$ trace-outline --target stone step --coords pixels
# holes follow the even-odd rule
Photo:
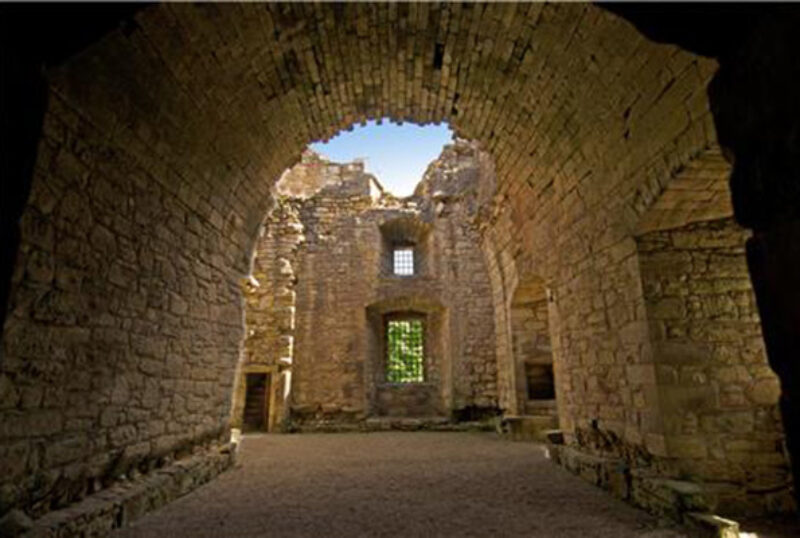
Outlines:
[[[478,421],[456,421],[447,417],[433,416],[431,417],[372,417],[365,419],[346,423],[338,421],[325,422],[321,421],[296,425],[293,432],[305,433],[320,432],[335,433],[358,432],[400,431],[431,431],[444,432],[451,431],[455,432],[476,431],[497,431],[496,422],[490,420]]]
[[[444,417],[432,416],[434,417],[375,417],[365,420],[364,424],[366,429],[370,431],[401,430],[406,430],[410,431],[428,429],[437,429],[447,426],[450,422],[448,418]]]

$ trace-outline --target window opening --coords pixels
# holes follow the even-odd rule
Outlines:
[[[405,319],[403,320],[391,320],[387,322],[386,335],[387,353],[386,376],[387,381],[391,383],[411,383],[424,381],[423,363],[424,359],[424,345],[423,338],[424,326],[422,320],[416,319]]]
[[[528,400],[550,400],[555,399],[555,388],[553,370],[552,365],[546,364],[526,364],[526,371],[528,395]]]
[[[408,276],[414,274],[414,251],[413,247],[396,247],[393,252],[393,271],[395,275]]]

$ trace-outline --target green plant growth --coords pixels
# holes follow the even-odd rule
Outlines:
[[[411,383],[424,381],[424,354],[423,335],[424,329],[422,320],[394,320],[387,323],[387,381],[391,383]]]

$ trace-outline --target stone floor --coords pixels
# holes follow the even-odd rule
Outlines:
[[[505,441],[487,433],[389,432],[356,434],[257,435],[244,437],[238,466],[220,478],[116,533],[116,537],[193,536],[410,536],[648,537],[653,538],[675,538],[683,536],[680,531],[660,526],[654,518],[615,499],[546,460],[540,445]]]

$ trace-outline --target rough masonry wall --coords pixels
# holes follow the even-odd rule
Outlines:
[[[376,225],[359,216],[370,208],[373,200],[368,196],[311,198],[297,207],[306,231],[306,241],[297,266],[297,307],[292,393],[291,398],[293,415],[299,420],[322,418],[329,419],[361,419],[366,411],[365,369],[367,322],[364,310],[369,303],[380,260],[380,236]]]
[[[238,284],[270,199],[270,182],[296,161],[305,145],[371,117],[423,122],[449,121],[460,136],[480,141],[496,161],[497,183],[492,209],[484,213],[483,240],[493,292],[499,373],[509,371],[508,305],[519,275],[540,275],[555,292],[557,324],[551,312],[562,422],[568,433],[593,421],[640,446],[663,447],[655,400],[638,409],[633,402],[655,383],[634,244],[629,231],[678,168],[716,141],[704,89],[716,63],[643,38],[631,25],[593,5],[521,3],[280,4],[163,4],[142,9],[133,24],[116,31],[50,75],[53,88],[46,124],[62,134],[44,135],[29,213],[45,222],[23,232],[9,319],[4,329],[2,449],[4,507],[62,496],[52,486],[64,475],[63,484],[83,484],[84,462],[114,460],[123,447],[157,446],[173,422],[190,441],[224,425],[241,334]],[[110,230],[119,259],[102,256],[97,264],[78,262],[88,283],[74,299],[37,301],[66,273],[67,259],[88,248],[111,252],[99,230],[93,246],[89,234],[97,222]],[[103,422],[100,415],[115,387],[148,385],[160,384],[154,407],[137,412],[141,391],[116,391],[120,408]],[[50,404],[47,394],[60,394],[68,371],[80,395]],[[47,228],[63,229],[80,238],[69,250],[59,238],[48,244]],[[514,381],[501,374],[498,389],[501,405],[507,408]],[[43,460],[42,449],[62,443],[75,453]],[[125,232],[125,220],[141,213],[142,229]],[[119,239],[126,233],[146,240],[134,250]],[[108,432],[111,427],[124,432],[89,442],[95,431]],[[87,212],[88,190],[104,210]],[[33,314],[29,305],[51,309],[61,315]],[[82,185],[79,161],[92,170]],[[40,200],[38,193],[54,190],[54,201]],[[62,175],[77,185],[62,189]],[[66,355],[75,365],[60,370]],[[136,261],[122,263],[136,249]],[[94,218],[105,211],[109,222]]]
[[[281,255],[279,244],[286,244],[297,250],[288,263],[296,279],[296,320],[290,401],[295,421],[319,424],[361,420],[369,415],[433,416],[449,415],[453,410],[474,407],[491,410],[496,407],[496,362],[494,358],[493,333],[490,288],[472,219],[477,208],[475,191],[480,179],[476,165],[477,148],[462,141],[447,147],[440,158],[430,166],[413,199],[401,200],[382,194],[381,188],[363,169],[363,165],[328,163],[309,153],[278,184],[279,191],[297,195],[284,201],[279,210],[297,215],[303,235],[302,241],[282,235],[296,233],[284,227],[267,231],[257,247],[256,268],[262,268]],[[411,309],[428,315],[428,342],[425,383],[417,387],[389,387],[382,381],[383,351],[380,344],[383,314]],[[274,333],[275,311],[272,297],[276,284],[270,283],[249,293],[247,357],[278,355],[279,340],[257,337]],[[389,270],[390,246],[380,226],[405,226],[397,222],[428,230],[416,249],[421,274],[407,278],[392,276]]]
[[[293,353],[293,340],[295,293],[294,289],[296,278],[293,269],[298,251],[304,239],[303,228],[295,208],[283,199],[279,199],[267,218],[255,249],[251,279],[245,285],[246,314],[248,328],[245,343],[245,352],[249,363],[277,366],[282,358],[292,359]],[[263,353],[267,348],[271,352]]]
[[[38,157],[32,193],[22,219],[22,238],[3,337],[0,420],[0,511],[18,504],[34,515],[70,503],[124,475],[161,464],[195,444],[226,435],[228,396],[243,328],[240,299],[232,270],[239,262],[235,249],[227,249],[234,230],[208,216],[211,209],[200,180],[190,181],[192,170],[170,162],[123,124],[111,133],[93,116],[56,92],[51,98]]]
[[[674,49],[662,65],[655,65],[635,38],[615,51],[628,59],[608,71],[600,70],[601,76],[622,76],[634,69],[641,84],[630,96],[609,102],[603,94],[611,86],[593,89],[555,77],[556,87],[576,88],[569,96],[583,117],[605,118],[606,134],[598,138],[593,121],[576,121],[564,108],[560,134],[568,133],[569,141],[554,145],[534,126],[527,146],[537,165],[519,158],[509,170],[496,152],[498,185],[491,199],[493,209],[482,218],[482,238],[493,286],[502,408],[517,414],[514,394],[515,383],[509,331],[509,310],[514,291],[521,280],[540,277],[553,292],[551,319],[560,422],[568,443],[583,444],[579,430],[598,428],[631,445],[655,451],[663,445],[655,378],[634,238],[636,224],[677,171],[716,141],[704,88],[716,68],[713,62],[692,57]],[[558,90],[536,98],[546,102]],[[585,444],[586,451],[594,451],[592,444]],[[661,88],[652,94],[644,88]],[[644,398],[644,405],[633,405]]]
[[[463,409],[473,406],[478,409],[493,410],[498,406],[497,363],[495,355],[492,292],[483,254],[480,249],[476,223],[480,209],[480,191],[495,183],[494,170],[485,164],[492,158],[476,144],[458,140],[453,144],[445,146],[442,153],[428,168],[414,194],[424,199],[436,216],[432,236],[434,241],[433,256],[437,259],[441,278],[450,283],[444,290],[444,301],[452,311],[450,344],[453,356],[459,358],[454,365],[453,380],[453,409]]]
[[[295,290],[296,276],[294,270],[297,260],[297,253],[304,238],[304,230],[295,206],[286,201],[280,190],[275,206],[270,210],[261,230],[253,255],[253,265],[250,276],[242,283],[242,291],[245,299],[246,333],[242,359],[238,366],[232,403],[231,427],[241,428],[245,402],[246,378],[247,373],[269,373],[271,377],[267,392],[271,390],[268,427],[271,429],[286,419],[285,392],[291,384],[291,366],[294,354],[295,307],[296,295]]]
[[[767,364],[759,320],[745,259],[744,241],[749,234],[729,218],[696,223],[677,228],[650,232],[637,239],[644,292],[655,356],[660,397],[669,457],[680,459],[681,471],[702,480],[726,481],[746,485],[750,491],[778,491],[787,487],[791,479],[783,445],[783,435],[778,407],[779,387],[777,378]]]

